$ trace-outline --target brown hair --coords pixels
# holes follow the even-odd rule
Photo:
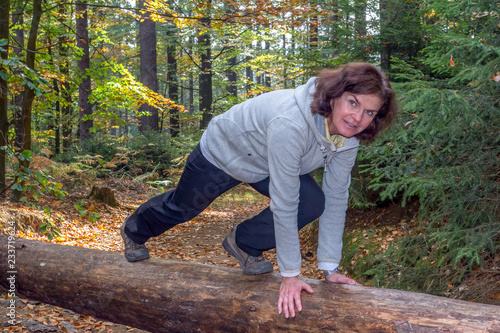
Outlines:
[[[355,94],[374,94],[378,96],[382,99],[383,103],[382,107],[378,111],[373,120],[367,128],[354,136],[360,140],[367,142],[372,142],[377,134],[383,129],[391,125],[398,111],[398,107],[394,93],[387,77],[381,70],[374,66],[366,63],[349,63],[337,69],[324,69],[320,71],[316,83],[316,88],[311,105],[311,110],[313,114],[319,114],[327,118],[332,113],[331,101],[340,98],[344,92],[349,92]]]

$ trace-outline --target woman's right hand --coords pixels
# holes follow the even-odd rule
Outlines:
[[[300,299],[302,290],[304,290],[311,294],[313,293],[312,288],[306,283],[301,280],[297,277],[282,277],[282,282],[280,288],[280,292],[278,306],[278,310],[279,314],[284,313],[286,318],[295,317],[295,305],[298,311],[302,311],[301,298]]]

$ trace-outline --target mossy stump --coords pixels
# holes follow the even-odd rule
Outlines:
[[[111,188],[107,187],[105,187],[93,186],[90,195],[89,193],[89,198],[101,201],[112,207],[116,207],[120,205],[118,201],[115,199],[114,192]]]

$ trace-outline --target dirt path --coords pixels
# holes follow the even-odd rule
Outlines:
[[[239,267],[236,260],[231,257],[223,248],[221,244],[223,239],[229,232],[232,227],[242,221],[260,212],[268,203],[256,203],[240,209],[236,211],[230,207],[226,208],[219,207],[209,208],[203,212],[200,216],[187,223],[180,225],[149,241],[148,246],[153,256],[168,259],[182,261],[190,261],[219,266]]]

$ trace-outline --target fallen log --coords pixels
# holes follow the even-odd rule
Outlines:
[[[500,306],[479,304],[411,292],[346,285],[337,285],[318,280],[305,279],[316,292],[312,295],[303,293],[303,311],[294,318],[287,319],[277,313],[278,292],[281,280],[278,274],[251,276],[243,275],[240,270],[192,263],[175,262],[155,258],[137,263],[129,263],[124,259],[123,254],[14,238],[1,235],[0,240],[0,284],[10,290],[14,281],[16,294],[106,320],[154,332],[400,332],[500,332]]]

